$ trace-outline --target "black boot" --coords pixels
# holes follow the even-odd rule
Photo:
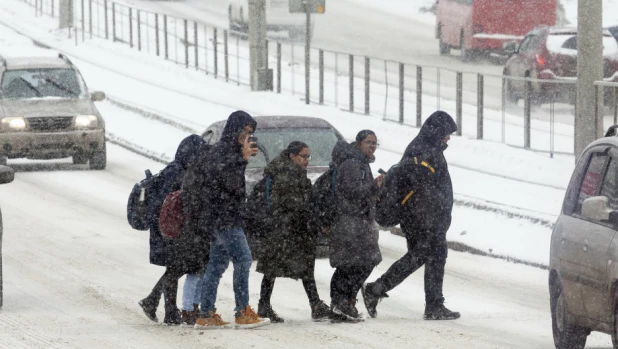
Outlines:
[[[257,314],[262,318],[269,318],[271,323],[283,323],[284,319],[278,316],[277,314],[272,308],[270,304],[263,303],[259,302],[261,303],[258,303],[258,310]]]
[[[355,307],[356,299],[344,299],[339,302],[331,305],[331,313],[332,311],[331,320],[334,322],[340,321],[353,322],[359,322],[364,320],[360,315]]]
[[[330,307],[322,301],[321,300],[311,305],[311,316],[314,321],[318,321],[327,319],[330,317],[331,313]]]
[[[164,324],[169,325],[177,325],[181,324],[181,313],[179,309],[177,308],[176,308],[168,310],[166,308],[165,316],[163,322]]]
[[[156,315],[156,311],[158,305],[150,296],[146,298],[138,302],[138,303],[142,309],[145,314],[151,321],[158,322],[158,319]]]
[[[366,308],[370,317],[374,318],[377,317],[377,306],[381,299],[389,297],[387,293],[381,292],[378,294],[375,293],[376,288],[378,288],[375,283],[367,283],[362,286],[361,291]]]
[[[192,326],[195,325],[196,320],[198,315],[199,315],[199,305],[197,304],[193,304],[194,306],[194,310],[192,311],[181,310],[181,323]]]
[[[424,320],[452,320],[460,318],[460,312],[454,312],[445,307],[443,304],[439,304],[433,305],[427,304],[425,310],[423,317]]]

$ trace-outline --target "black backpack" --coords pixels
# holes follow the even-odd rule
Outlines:
[[[331,166],[328,170],[317,178],[312,187],[309,199],[309,204],[313,226],[320,232],[325,228],[330,227],[334,222],[336,218],[337,208],[335,197],[335,190],[337,174],[337,169],[335,166]]]
[[[382,185],[377,195],[375,220],[380,226],[387,227],[391,227],[400,224],[403,213],[403,209],[406,204],[410,204],[415,191],[413,175],[414,167],[419,164],[417,158],[405,159],[391,167],[387,172]],[[425,166],[424,160],[421,164]],[[433,169],[427,164],[428,168]]]
[[[127,219],[132,228],[138,230],[146,230],[150,229],[150,222],[152,221],[151,210],[153,204],[152,200],[157,197],[157,191],[162,189],[163,177],[159,174],[153,175],[149,169],[145,171],[146,178],[135,184],[128,198],[127,211]]]
[[[259,238],[270,232],[274,229],[274,221],[272,216],[270,194],[271,194],[272,180],[270,176],[265,176],[257,182],[247,199],[247,203],[245,209],[245,228],[248,235]]]

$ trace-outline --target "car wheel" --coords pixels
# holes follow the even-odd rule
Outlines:
[[[87,163],[88,162],[88,158],[86,155],[82,154],[75,154],[77,155],[73,155],[72,160],[74,165],[83,165]]]
[[[441,26],[439,26],[438,31],[439,47],[439,51],[440,55],[445,55],[450,54],[450,46],[447,44],[443,42],[441,32]]]
[[[104,145],[102,149],[102,150],[96,152],[89,158],[90,162],[89,166],[91,170],[104,170],[106,167],[106,146]]]
[[[552,282],[550,284],[550,302],[553,336],[556,349],[584,349],[589,331],[584,328],[571,324],[569,319],[567,305],[562,292],[561,286],[557,277],[558,276],[552,278]]]

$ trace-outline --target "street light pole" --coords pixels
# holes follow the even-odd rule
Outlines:
[[[305,51],[305,100],[306,104],[310,104],[310,57],[311,43],[310,45],[311,37],[311,17],[310,6],[309,1],[305,0],[304,3],[306,16]]]
[[[602,41],[602,2],[598,0],[590,1],[578,0],[577,57],[577,93],[574,126],[574,153],[577,159],[581,155],[586,146],[601,136],[603,132],[603,121],[602,112],[596,113],[596,107],[602,100],[602,96],[595,93],[594,81],[602,80],[603,74]],[[599,111],[603,109],[598,107]]]
[[[250,79],[251,89],[254,91],[261,91],[266,89],[265,81],[259,77],[262,71],[262,74],[266,67],[266,29],[267,25],[266,16],[266,4],[265,0],[249,0],[249,30],[250,52]]]

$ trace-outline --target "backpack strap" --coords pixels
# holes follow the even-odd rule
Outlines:
[[[271,208],[271,202],[270,198],[271,194],[271,184],[272,180],[270,176],[267,176],[265,177],[266,181],[266,196],[267,206],[270,211]]]
[[[421,165],[427,168],[433,173],[435,173],[435,169],[425,161],[421,159],[420,164]],[[417,157],[414,157],[414,161],[418,166],[419,162],[419,161]]]
[[[405,204],[411,197],[414,193],[414,191],[410,191],[404,198],[401,203],[401,205],[405,205]]]

